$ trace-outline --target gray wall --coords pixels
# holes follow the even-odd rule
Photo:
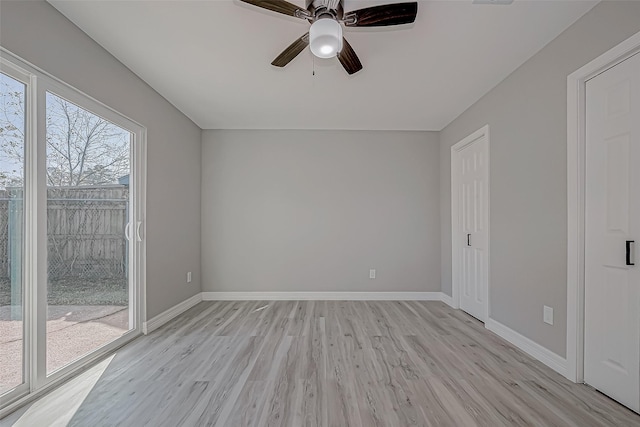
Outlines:
[[[203,291],[440,291],[439,147],[436,133],[420,132],[296,131],[204,131],[202,157],[202,233]],[[370,267],[377,269],[377,279],[368,279]]]
[[[640,29],[640,2],[602,2],[439,133],[441,150],[438,154],[438,134],[402,132],[208,131],[202,135],[202,193],[200,189],[200,129],[136,76],[49,5],[41,1],[4,2],[0,4],[0,45],[148,127],[148,312],[149,318],[200,291],[200,216],[202,199],[202,231],[203,291],[439,291],[451,292],[450,225],[450,146],[487,123],[491,126],[491,317],[561,355],[565,355],[566,327],[566,76]],[[542,324],[542,304],[553,306],[556,318],[555,326]],[[369,267],[378,269],[377,280],[368,280]],[[192,284],[183,283],[186,270],[194,273]]]
[[[3,1],[0,5],[0,44],[10,51],[145,126],[148,132],[147,262],[147,313],[149,319],[200,291],[200,162],[201,130],[168,102],[51,6],[43,1],[27,1],[11,2]],[[193,271],[193,281],[189,285],[185,283],[186,271]]]
[[[640,30],[640,2],[603,2],[598,5],[445,128],[440,134],[441,150],[442,288],[445,293],[451,294],[450,147],[485,124],[490,124],[491,198],[491,234],[490,297],[491,317],[562,356],[566,355],[567,249],[566,128],[567,76],[604,52]],[[542,322],[542,311],[545,304],[554,307],[555,323],[552,327]]]

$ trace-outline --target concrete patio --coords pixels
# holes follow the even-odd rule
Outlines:
[[[48,307],[47,330],[47,371],[51,372],[104,345],[114,340],[129,330],[128,308],[124,306],[66,305],[52,305]],[[22,383],[22,368],[23,322],[19,320],[11,320],[11,306],[0,306],[0,392],[14,387]]]

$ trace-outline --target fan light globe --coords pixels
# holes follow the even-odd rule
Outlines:
[[[322,18],[314,22],[311,26],[309,33],[309,37],[310,49],[315,56],[321,58],[331,58],[336,56],[342,49],[343,43],[342,28],[339,22],[331,18]]]

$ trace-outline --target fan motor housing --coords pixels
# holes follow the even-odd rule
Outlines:
[[[330,11],[331,14],[335,16],[336,19],[341,20],[344,14],[343,0],[306,0],[306,8],[312,15],[314,19],[316,18],[325,11]]]

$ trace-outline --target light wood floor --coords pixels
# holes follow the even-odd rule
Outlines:
[[[202,303],[147,337],[137,339],[113,356],[33,405],[6,418],[1,424],[39,426],[53,425],[94,426],[357,426],[361,427],[378,426],[625,426],[640,425],[640,417],[587,386],[573,384],[488,331],[478,321],[439,302],[224,302]]]

